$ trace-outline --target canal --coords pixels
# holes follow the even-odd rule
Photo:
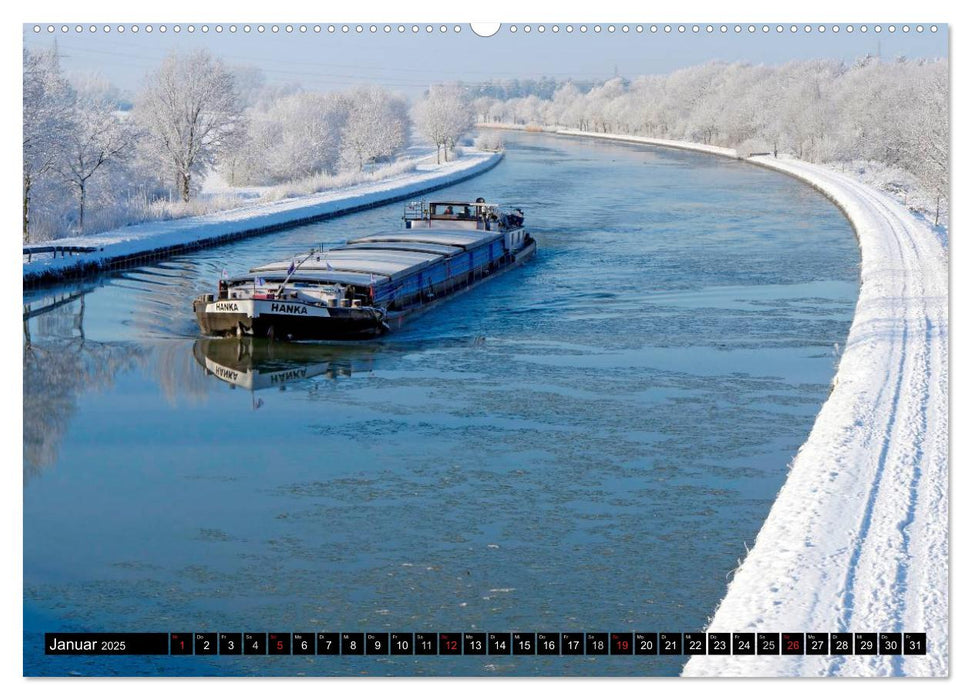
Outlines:
[[[69,657],[43,656],[44,631],[287,632],[675,632],[703,630],[770,507],[828,391],[857,300],[859,253],[850,224],[830,201],[793,179],[743,163],[689,152],[532,134],[503,133],[508,156],[496,169],[434,196],[488,200],[521,207],[540,248],[535,260],[421,316],[396,334],[366,343],[288,345],[200,339],[191,310],[191,297],[214,288],[221,275],[400,224],[401,203],[206,250],[76,285],[33,291],[24,296],[24,670],[26,675],[677,675],[684,656]]]

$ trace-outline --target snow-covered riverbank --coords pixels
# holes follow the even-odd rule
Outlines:
[[[203,216],[144,223],[89,236],[62,239],[52,242],[58,246],[75,246],[93,248],[91,253],[53,258],[44,254],[23,264],[23,283],[27,286],[68,277],[76,277],[152,258],[197,248],[376,206],[414,196],[460,182],[489,170],[501,161],[503,153],[470,152],[455,160],[441,165],[433,163],[418,165],[414,171],[383,180],[265,204],[246,206]]]
[[[588,132],[572,129],[558,129],[551,133],[560,135],[597,138],[607,140],[624,142],[702,152],[732,158],[740,158],[735,149],[697,143],[677,141],[629,135],[608,134]]]
[[[824,193],[844,211],[857,231],[862,256],[860,298],[831,393],[818,415],[810,435],[791,465],[789,474],[753,546],[735,575],[707,630],[715,632],[926,632],[928,653],[924,656],[696,656],[685,665],[684,676],[946,676],[948,671],[948,253],[931,227],[891,198],[848,175],[797,160],[762,156],[744,160],[797,177]],[[674,145],[635,137],[567,132],[578,135],[663,146]],[[678,148],[738,157],[701,144],[679,143]]]
[[[625,134],[619,134],[595,132],[552,126],[524,125],[498,123],[492,122],[479,122],[475,126],[480,129],[518,131],[533,133],[540,133],[615,141],[701,152],[737,159],[741,157],[735,149],[698,143],[654,138]]]
[[[890,198],[844,174],[799,161],[760,157],[749,160],[800,178],[826,194],[844,210],[856,229],[862,253],[861,288],[855,315],[829,398],[820,411],[807,442],[801,448],[753,548],[737,571],[708,629],[714,631],[927,632],[927,656],[869,656],[693,657],[685,667],[684,675],[799,676],[945,676],[948,670],[948,255],[931,228]]]

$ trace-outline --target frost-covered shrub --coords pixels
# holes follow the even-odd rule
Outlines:
[[[482,151],[489,151],[494,152],[501,151],[504,146],[501,136],[495,132],[486,132],[481,134],[473,141],[476,148]]]

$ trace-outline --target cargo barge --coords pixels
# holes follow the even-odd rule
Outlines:
[[[523,213],[518,209],[503,209],[480,198],[475,201],[413,202],[405,206],[403,229],[363,236],[331,249],[318,248],[297,257],[252,268],[248,274],[220,280],[217,293],[200,295],[192,303],[202,333],[212,336],[252,336],[288,340],[336,340],[373,338],[400,327],[408,318],[525,262],[535,254],[536,242],[525,229]]]

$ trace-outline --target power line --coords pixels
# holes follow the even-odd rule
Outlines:
[[[416,86],[427,85],[429,79],[435,82],[443,82],[442,67],[436,67],[437,74],[432,75],[428,69],[397,66],[370,66],[358,64],[325,63],[264,57],[255,58],[252,54],[244,56],[213,51],[214,56],[224,60],[240,61],[252,65],[256,65],[268,73],[283,73],[299,75],[317,75],[313,73],[262,67],[262,63],[277,63],[289,66],[304,66],[329,70],[333,68],[348,68],[365,71],[418,73],[428,75],[429,78],[409,81],[405,78],[395,78],[404,86]],[[80,46],[72,41],[67,41],[73,51],[110,56],[142,62],[151,62],[160,61],[170,54],[170,50],[148,49],[141,49],[136,52],[128,51],[117,51]],[[487,71],[462,69],[461,75],[479,75],[488,77],[473,84],[482,84],[492,82],[503,77],[525,79],[523,73],[503,70]],[[534,75],[551,78],[601,79],[601,75],[586,77],[575,72],[545,71]],[[327,73],[326,76],[349,78],[357,80],[368,80],[370,76],[361,74],[349,75]],[[121,47],[123,42],[99,37],[98,43]],[[81,39],[68,34],[67,39]],[[460,76],[446,79],[461,80]]]

